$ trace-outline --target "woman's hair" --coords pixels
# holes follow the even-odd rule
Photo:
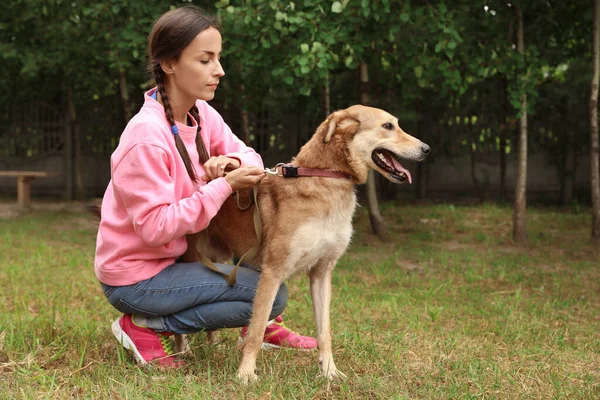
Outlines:
[[[163,103],[167,119],[172,127],[176,126],[173,114],[165,87],[165,73],[159,63],[170,60],[177,60],[184,48],[188,46],[199,33],[209,28],[218,29],[218,25],[213,17],[206,14],[199,8],[189,5],[172,10],[164,14],[156,21],[148,38],[148,54],[150,62],[149,69],[155,81]],[[194,182],[198,182],[198,178],[192,164],[190,157],[182,140],[174,127],[173,135],[178,150],[184,162],[187,171],[190,177]],[[200,133],[201,129],[198,110],[195,103],[189,111],[199,124],[196,137],[196,143],[201,165],[208,160],[209,156]]]

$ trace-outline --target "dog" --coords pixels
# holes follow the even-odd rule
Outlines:
[[[252,265],[259,266],[262,271],[253,305],[253,310],[248,332],[244,340],[241,361],[236,376],[246,383],[257,379],[255,372],[256,362],[271,309],[279,287],[289,276],[308,273],[318,335],[320,373],[330,379],[346,377],[334,363],[330,322],[331,280],[334,267],[349,245],[353,231],[352,219],[357,204],[355,186],[366,182],[369,170],[373,169],[394,183],[412,182],[411,173],[402,166],[401,160],[422,161],[430,152],[430,147],[401,129],[396,118],[384,110],[358,105],[333,113],[323,122],[289,165],[276,167],[277,175],[268,175],[257,185],[256,204],[245,210],[240,208],[233,197],[228,199],[206,229],[198,234],[188,236],[188,250],[183,257],[183,261],[198,261],[198,251],[215,262],[224,262],[234,257],[241,257],[250,249],[258,247],[255,255],[244,261]],[[262,228],[261,238],[256,236],[253,218],[253,208],[258,206]],[[282,177],[299,173],[297,168],[305,169],[319,176],[301,176],[291,179]],[[238,193],[244,204],[252,200],[251,189]],[[181,337],[176,337],[178,347],[185,344]]]

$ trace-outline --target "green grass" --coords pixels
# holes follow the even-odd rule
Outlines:
[[[54,207],[0,220],[0,399],[90,398],[97,399],[176,399],[199,398],[222,399],[242,398],[255,399],[326,398],[349,399],[433,399],[466,398],[507,399],[588,399],[600,397],[600,251],[589,243],[590,215],[587,209],[529,208],[527,216],[529,243],[520,247],[511,241],[511,208],[492,205],[465,207],[446,205],[385,205],[384,211],[392,241],[383,244],[369,233],[367,211],[360,208],[354,222],[357,232],[350,248],[336,268],[333,284],[332,319],[336,365],[349,376],[344,383],[330,383],[318,377],[317,352],[261,351],[258,362],[259,381],[246,388],[233,379],[240,356],[236,343],[238,330],[222,331],[220,346],[206,345],[203,335],[192,335],[192,352],[186,356],[189,366],[177,372],[136,368],[129,354],[121,350],[109,330],[110,322],[119,315],[104,298],[92,271],[96,225],[78,206]],[[289,280],[290,298],[285,317],[288,325],[301,333],[315,334],[306,278]]]

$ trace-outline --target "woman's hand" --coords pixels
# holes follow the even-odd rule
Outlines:
[[[233,191],[237,191],[243,189],[249,188],[253,186],[263,179],[266,175],[263,168],[254,166],[255,167],[247,167],[239,168],[227,173],[225,178],[231,187]]]
[[[236,159],[224,156],[212,156],[203,166],[205,171],[205,175],[201,179],[205,181],[209,181],[217,178],[225,176],[225,173],[240,168],[240,161]]]

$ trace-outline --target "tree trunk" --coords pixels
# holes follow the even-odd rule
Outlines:
[[[74,151],[74,165],[73,163],[75,180],[75,198],[78,200],[83,200],[85,196],[85,191],[83,183],[82,162],[81,164],[82,155],[81,150],[82,150],[79,125],[77,119],[76,111],[71,90],[69,87],[67,94],[68,108],[68,115],[70,123],[72,140],[72,144]]]
[[[503,200],[507,199],[506,186],[506,153],[508,125],[507,121],[508,107],[508,82],[505,74],[501,78],[501,94],[500,125],[499,139],[500,141],[500,195]],[[514,18],[512,18],[509,23],[508,36],[508,41],[512,46],[514,43]]]
[[[480,203],[484,202],[483,194],[482,193],[476,173],[476,152],[473,146],[472,140],[469,146],[470,156],[470,163],[471,175],[474,186]],[[474,128],[472,121],[472,116],[469,116],[469,136],[477,142],[476,138],[479,136],[474,131],[479,129],[480,125],[480,118]]]
[[[249,120],[247,107],[246,102],[245,87],[243,83],[240,83],[239,88],[239,108],[241,121],[242,139],[246,145],[250,146],[251,142],[249,126]]]
[[[566,133],[566,140],[564,152],[563,173],[561,192],[561,196],[562,204],[566,205],[572,202],[574,190],[574,185],[576,168],[575,161],[575,153],[573,144],[574,142],[574,131],[570,126]]]
[[[592,52],[593,58],[593,75],[591,83],[591,92],[589,104],[590,120],[590,176],[592,207],[592,239],[594,243],[600,243],[600,173],[599,160],[600,156],[599,151],[598,122],[598,95],[600,75],[600,32],[599,28],[600,18],[600,7],[599,0],[594,0],[593,35],[593,48]]]
[[[423,200],[427,199],[428,195],[428,168],[429,162],[420,162],[416,164],[417,168],[417,176],[418,182],[417,193],[417,197],[419,200]]]
[[[500,145],[499,154],[500,152],[500,196],[504,201],[506,198],[506,144],[507,130],[507,106],[508,102],[507,97],[507,82],[506,77],[501,77],[501,94],[500,121],[499,137]]]
[[[417,194],[416,192],[417,199],[422,200],[427,197],[427,178],[428,170],[427,165],[429,164],[425,162],[417,163]],[[416,137],[425,141],[425,138],[423,138],[423,120],[421,116],[422,112],[421,99],[417,99],[416,104],[416,128],[415,135]]]
[[[331,112],[330,95],[330,79],[329,74],[327,74],[323,88],[323,105],[324,119],[325,119],[329,116]]]
[[[120,97],[123,110],[123,115],[126,125],[133,116],[132,108],[131,104],[128,90],[127,85],[127,79],[124,71],[120,70],[119,73],[119,81]]]
[[[527,174],[527,95],[523,92],[522,99],[519,138],[517,156],[517,179],[515,189],[515,198],[513,220],[513,239],[519,243],[523,243],[527,240],[526,223],[526,196]],[[518,20],[518,42],[517,46],[518,52],[524,55],[524,25],[522,9],[512,4]]]
[[[373,170],[369,170],[366,188],[367,200],[369,216],[373,231],[381,240],[387,240],[386,228],[379,209],[375,180],[375,175]],[[369,82],[368,71],[368,65],[363,62],[360,66],[360,81],[361,105],[368,105],[369,101],[368,96],[368,86]]]

